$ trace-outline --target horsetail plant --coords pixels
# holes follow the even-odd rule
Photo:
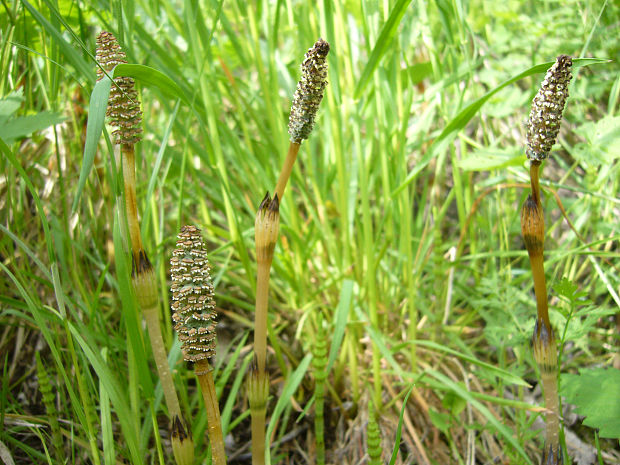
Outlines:
[[[256,366],[248,379],[248,389],[256,392],[249,392],[249,396],[255,400],[249,404],[266,408],[268,390],[262,388],[268,385],[268,376],[265,371],[266,357],[267,319],[269,275],[279,228],[279,205],[303,140],[308,138],[314,126],[316,116],[327,82],[327,67],[326,58],[330,48],[326,41],[320,39],[307,52],[301,66],[302,75],[293,98],[288,127],[290,142],[286,158],[277,182],[273,199],[267,194],[261,203],[256,216],[255,229],[255,242],[258,270],[257,275],[254,338],[254,352],[256,359]],[[265,417],[259,408],[251,409],[252,417],[252,459],[254,465],[264,464],[264,448],[261,444],[265,442]]]
[[[382,454],[381,440],[380,429],[376,417],[376,412],[371,398],[368,405],[368,410],[367,439],[367,451],[369,458],[368,465],[380,465],[383,463],[381,458]]]
[[[325,384],[327,376],[327,372],[328,354],[326,337],[323,325],[323,318],[319,317],[318,325],[312,350],[313,354],[312,364],[315,381],[315,416],[314,421],[315,425],[316,461],[317,465],[325,465],[325,460],[324,418],[324,406]]]
[[[252,420],[252,460],[255,465],[264,463],[265,457],[265,424],[269,379],[265,368],[266,362],[267,318],[270,270],[273,259],[279,228],[279,203],[277,193],[272,200],[267,192],[258,209],[255,221],[255,241],[257,264],[257,285],[255,311],[254,340],[254,363],[249,375],[247,387]]]
[[[132,283],[138,304],[142,310],[147,326],[158,373],[162,386],[171,423],[171,443],[177,465],[192,465],[194,448],[190,428],[184,423],[175,387],[170,371],[159,319],[159,307],[156,277],[152,266],[144,249],[138,219],[136,193],[135,144],[141,140],[141,128],[142,114],[133,79],[126,77],[118,77],[111,88],[106,115],[110,118],[110,125],[118,127],[113,133],[115,137],[115,143],[120,145],[124,183],[125,209],[131,244],[132,260]],[[127,62],[126,57],[114,35],[103,30],[97,37],[96,59],[100,66],[97,71],[98,80],[103,79],[105,73],[111,73],[116,65]]]
[[[546,436],[542,456],[541,465],[558,465],[563,463],[563,456],[559,444],[559,421],[560,417],[557,379],[558,373],[556,339],[549,318],[546,283],[544,271],[544,218],[540,194],[539,173],[542,161],[546,159],[557,138],[563,111],[568,94],[568,85],[571,78],[572,59],[566,55],[560,55],[553,66],[549,69],[533,102],[527,129],[527,156],[530,161],[531,192],[523,206],[521,217],[522,234],[531,264],[537,308],[537,317],[532,338],[533,353],[540,370],[546,409]]]
[[[204,244],[199,229],[194,226],[183,226],[178,236],[177,245],[170,262],[172,282],[171,289],[173,318],[185,361],[194,363],[194,369],[200,385],[206,409],[209,435],[212,451],[212,460],[215,465],[222,465],[226,463],[224,440],[222,432],[220,414],[214,381],[209,359],[215,356],[216,349],[215,338],[216,334],[214,290],[210,273],[211,269]]]

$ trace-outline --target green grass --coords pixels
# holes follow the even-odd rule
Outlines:
[[[524,123],[545,70],[558,54],[616,60],[577,60],[559,141],[541,173],[546,218],[545,271],[549,285],[551,318],[563,347],[560,372],[574,374],[585,368],[611,368],[618,350],[620,204],[619,11],[610,1],[473,2],[267,2],[222,1],[4,2],[0,18],[0,348],[1,359],[0,440],[16,463],[57,463],[57,432],[38,388],[36,352],[50,380],[68,463],[173,463],[165,436],[166,416],[147,335],[130,288],[121,177],[107,130],[99,138],[95,127],[102,124],[101,88],[95,94],[94,40],[104,28],[117,35],[131,63],[121,70],[137,77],[144,113],[144,140],[136,146],[137,191],[143,238],[159,279],[163,334],[183,410],[191,415],[198,464],[207,461],[206,421],[192,368],[184,364],[170,323],[168,263],[180,225],[195,224],[203,230],[213,268],[219,317],[216,381],[231,463],[248,463],[250,418],[243,381],[249,361],[256,277],[253,229],[256,209],[265,192],[274,188],[288,145],[287,120],[303,54],[320,36],[330,43],[328,86],[312,136],[303,143],[280,209],[280,234],[271,274],[269,342],[271,462],[314,463],[312,350],[319,311],[323,315],[329,350],[325,391],[326,462],[358,463],[364,456],[369,400],[376,406],[386,463],[393,451],[398,425],[403,427],[397,463],[507,463],[537,463],[543,439],[539,424],[541,397],[529,341],[536,313],[529,262],[520,235],[519,212],[528,190]],[[568,416],[565,430],[601,455],[598,463],[620,463],[618,439],[607,438]],[[570,300],[564,277],[591,301]],[[556,191],[580,238],[569,228],[551,191]],[[404,409],[400,408],[412,383],[416,384]]]

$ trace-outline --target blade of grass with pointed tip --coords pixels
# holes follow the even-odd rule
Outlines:
[[[148,66],[137,64],[119,64],[114,68],[113,75],[114,78],[123,76],[130,77],[147,87],[155,87],[161,90],[167,96],[173,99],[179,99],[191,107],[189,99],[175,81],[157,69]]]
[[[5,141],[12,142],[19,138],[24,137],[48,127],[62,123],[66,119],[60,114],[47,111],[45,111],[32,115],[18,117],[5,122],[0,131],[0,135]]]
[[[491,372],[508,383],[528,387],[532,387],[520,377],[508,371],[502,369],[495,365],[486,363],[466,354],[462,353],[429,340],[414,340],[412,341],[408,341],[407,344],[413,344],[434,349],[440,352],[444,352],[451,355],[458,357],[466,361],[481,367]]]
[[[352,297],[353,281],[347,279],[343,281],[343,284],[340,295],[340,299],[336,310],[334,319],[335,323],[334,331],[331,344],[326,373],[329,373],[340,351],[340,347],[343,339],[351,306]]]
[[[401,438],[404,415],[408,399],[415,385],[412,385],[409,389],[403,401],[403,405],[400,411],[399,420],[396,432],[396,436],[394,440],[394,446],[392,454],[389,465],[394,465],[396,461],[400,447],[400,440]]]
[[[265,439],[266,443],[265,445],[266,457],[265,463],[269,465],[271,462],[270,455],[270,438],[281,415],[284,409],[297,389],[303,378],[312,359],[312,354],[308,353],[301,361],[293,373],[291,373],[287,380],[280,397],[279,397],[275,407],[267,430]]]
[[[63,38],[62,33],[56,28],[36,9],[26,0],[22,0],[22,3],[39,24],[49,33],[59,47],[67,61],[71,63],[78,72],[89,81],[94,81],[95,75],[94,71],[92,68],[75,48]]]
[[[546,72],[554,62],[549,62],[536,65],[507,80],[464,108],[452,119],[435,140],[423,158],[416,164],[414,169],[409,173],[403,182],[391,195],[392,199],[405,188],[426,166],[444,144],[448,142],[448,136],[451,136],[458,131],[464,128],[479,110],[491,97],[504,88],[524,78],[532,75]],[[609,62],[609,60],[596,58],[575,58],[573,61],[573,68]]]
[[[485,406],[472,396],[470,392],[463,386],[459,383],[453,381],[448,377],[432,369],[428,369],[424,371],[433,377],[444,385],[448,387],[457,395],[469,403],[481,413],[493,427],[519,454],[525,463],[532,465],[531,461],[522,447],[515,438],[512,432],[495,417]]]
[[[359,80],[354,93],[354,99],[359,99],[383,56],[393,42],[396,31],[408,6],[412,0],[399,0],[390,13],[388,19],[384,25],[376,42],[366,65]]]
[[[56,260],[47,217],[39,196],[38,191],[34,186],[28,175],[17,159],[15,155],[4,141],[0,137],[0,152],[4,153],[6,157],[18,172],[28,188],[31,194],[41,220],[41,225],[43,229],[47,248],[48,256],[51,263],[55,262]]]
[[[74,199],[72,207],[72,212],[74,214],[80,199],[81,194],[93,165],[99,139],[104,126],[110,90],[112,81],[107,77],[104,76],[95,86],[91,94],[90,101],[83,160],[78,182],[77,190]]]

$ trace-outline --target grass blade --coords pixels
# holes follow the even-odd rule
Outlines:
[[[380,61],[392,43],[398,27],[407,8],[412,0],[399,0],[392,10],[388,19],[384,25],[376,42],[372,52],[359,80],[354,93],[354,99],[358,100],[370,80]]]
[[[91,94],[84,152],[83,162],[79,177],[78,184],[72,207],[72,213],[75,213],[79,201],[88,176],[92,168],[100,135],[101,135],[105,122],[106,113],[111,85],[111,80],[107,77],[103,77],[95,86]]]

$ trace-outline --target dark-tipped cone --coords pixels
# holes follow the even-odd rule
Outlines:
[[[327,64],[326,59],[330,49],[329,43],[320,38],[306,54],[305,59],[302,64],[302,75],[294,95],[289,121],[289,129],[290,141],[294,143],[299,143],[308,138],[313,128],[319,105],[323,97],[324,90],[327,84]]]

